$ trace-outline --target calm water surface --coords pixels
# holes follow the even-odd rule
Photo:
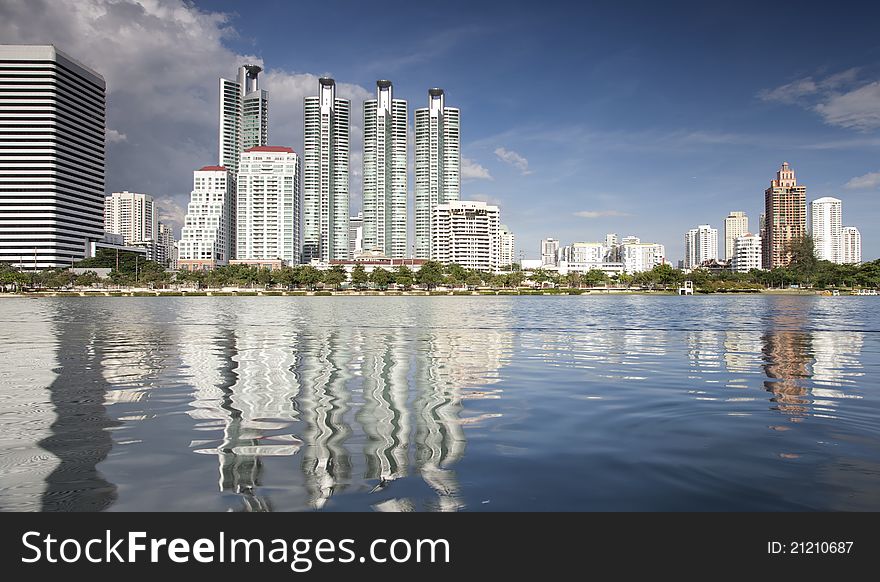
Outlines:
[[[872,297],[541,297],[257,297],[0,299],[0,510],[201,510],[205,511],[322,510],[428,511],[545,510],[880,510],[880,299]]]

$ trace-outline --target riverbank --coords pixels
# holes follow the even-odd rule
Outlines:
[[[7,297],[29,298],[52,297],[221,297],[243,296],[247,297],[264,296],[272,297],[321,296],[362,296],[366,297],[381,296],[533,296],[635,295],[676,296],[677,292],[669,290],[625,289],[554,289],[534,290],[530,289],[470,290],[389,290],[385,291],[371,290],[360,291],[350,290],[331,291],[327,290],[290,290],[218,289],[212,290],[176,289],[135,289],[48,291],[39,291],[19,293],[0,293],[0,298]],[[746,290],[731,290],[706,293],[697,292],[697,295],[736,295],[745,294],[760,295],[805,295],[809,296],[822,295],[821,291],[801,289],[772,289],[760,290],[748,289]]]

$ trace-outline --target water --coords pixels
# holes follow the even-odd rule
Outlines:
[[[880,298],[863,297],[747,296],[714,297],[257,297],[0,299],[0,510],[205,510],[418,510],[880,510]]]

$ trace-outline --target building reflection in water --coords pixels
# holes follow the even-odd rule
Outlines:
[[[58,362],[57,376],[48,388],[50,400],[57,417],[51,426],[51,433],[39,442],[39,446],[59,460],[58,466],[46,477],[41,503],[42,511],[100,511],[109,507],[117,500],[117,487],[103,477],[96,467],[107,457],[112,447],[112,438],[108,429],[119,424],[108,417],[104,403],[106,394],[112,388],[102,374],[106,338],[104,332],[112,327],[113,312],[86,301],[76,303],[57,301],[54,317]],[[75,314],[77,321],[69,321]]]

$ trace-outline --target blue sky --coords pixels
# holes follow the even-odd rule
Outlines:
[[[445,87],[449,103],[462,108],[463,155],[486,169],[493,179],[470,179],[463,184],[463,198],[479,196],[501,203],[504,219],[518,236],[518,247],[535,257],[541,236],[555,236],[564,242],[600,239],[608,230],[666,244],[671,259],[682,257],[684,230],[702,222],[720,227],[728,210],[746,210],[756,230],[766,185],[782,161],[789,161],[808,188],[808,199],[834,194],[844,201],[844,221],[862,229],[865,257],[879,257],[878,230],[880,181],[866,188],[846,188],[850,179],[880,171],[880,117],[863,127],[831,122],[814,109],[826,100],[880,80],[879,13],[838,4],[818,10],[796,3],[726,3],[599,2],[578,4],[570,2],[444,2],[441,9],[422,9],[429,3],[402,4],[398,10],[363,9],[367,3],[339,3],[341,25],[330,36],[331,50],[318,50],[325,27],[296,25],[327,19],[327,4],[268,2],[246,9],[234,2],[198,2],[203,9],[239,13],[233,22],[240,36],[231,43],[240,53],[261,55],[267,66],[324,73],[369,89],[378,77],[393,79],[397,96],[409,99],[411,109],[424,105],[428,86]],[[814,83],[856,68],[838,87],[801,95],[768,93],[784,85],[810,78]],[[520,155],[529,165],[506,163],[495,152],[500,148]],[[880,101],[863,113],[880,116]]]
[[[608,231],[666,244],[670,260],[682,258],[684,231],[703,222],[720,228],[728,210],[745,210],[755,231],[766,186],[783,161],[791,162],[810,199],[831,195],[843,199],[844,223],[862,229],[864,259],[880,258],[880,33],[880,10],[865,2],[809,7],[806,3],[602,2],[460,2],[388,4],[386,10],[364,2],[216,1],[144,0],[140,7],[131,0],[54,3],[57,19],[31,8],[39,1],[11,0],[0,12],[0,33],[12,41],[53,41],[104,73],[108,80],[110,128],[118,134],[110,145],[108,187],[150,191],[175,208],[177,220],[188,197],[192,165],[216,162],[216,76],[234,76],[234,65],[251,56],[263,61],[270,98],[270,142],[302,150],[301,93],[312,94],[315,75],[332,74],[357,113],[379,77],[393,80],[396,96],[409,100],[411,110],[425,105],[429,86],[445,87],[449,104],[462,108],[462,134],[466,173],[462,198],[496,201],[526,257],[537,257],[539,239],[550,235],[563,241],[601,240]],[[353,179],[353,207],[359,206],[359,179]],[[359,150],[360,132],[351,135]]]

